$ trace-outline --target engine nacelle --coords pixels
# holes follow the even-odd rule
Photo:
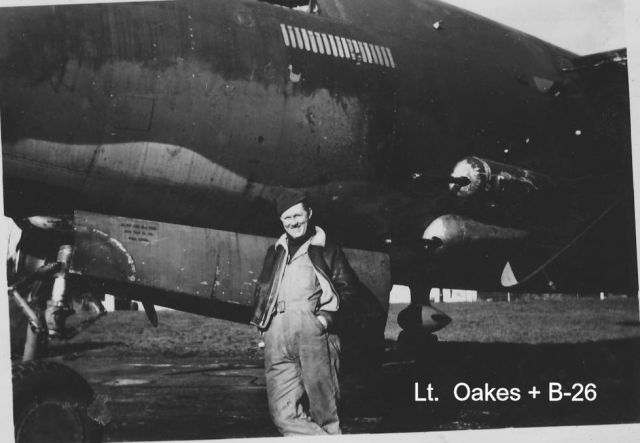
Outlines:
[[[497,196],[523,196],[553,187],[555,183],[551,178],[545,175],[518,167],[476,157],[466,157],[456,164],[451,175],[455,179],[466,177],[470,182],[463,186],[454,183],[450,185],[450,189],[458,197],[465,199],[480,195]]]

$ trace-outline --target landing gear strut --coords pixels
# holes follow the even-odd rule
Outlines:
[[[76,333],[70,334],[65,325],[67,317],[74,313],[68,302],[67,279],[72,250],[70,245],[61,245],[56,262],[42,266],[10,287],[9,294],[25,315],[28,322],[25,344],[21,362],[13,365],[13,392],[15,439],[17,443],[55,442],[64,443],[92,443],[101,441],[102,425],[106,423],[106,410],[85,380],[70,368],[55,362],[36,359],[41,357],[49,337],[68,338]],[[45,305],[43,298],[48,298],[49,286],[51,298],[46,301],[46,309],[42,310]],[[29,294],[25,299],[20,292]],[[53,281],[53,285],[44,283]]]

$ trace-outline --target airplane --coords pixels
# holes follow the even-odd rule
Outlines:
[[[397,318],[406,337],[419,337],[445,326],[452,319],[427,303],[431,287],[550,292],[577,291],[637,291],[627,68],[625,49],[581,56],[438,0],[403,2],[387,0],[187,0],[9,8],[0,13],[0,99],[5,212],[23,231],[8,275],[14,312],[27,318],[12,335],[23,347],[23,363],[14,373],[33,398],[29,377],[41,377],[70,391],[68,371],[37,359],[49,337],[66,338],[72,333],[65,326],[73,297],[88,292],[98,299],[105,293],[140,301],[152,323],[158,324],[154,304],[248,324],[253,302],[253,290],[266,248],[282,233],[274,205],[280,194],[296,190],[308,193],[317,223],[345,246],[347,257],[362,282],[357,299],[341,307],[347,323],[345,355],[361,351],[354,364],[380,351],[392,284],[408,285],[412,303]],[[16,414],[16,439],[27,441],[37,411]],[[78,412],[85,422],[88,395],[84,391]]]

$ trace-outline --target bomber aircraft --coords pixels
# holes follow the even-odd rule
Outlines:
[[[28,327],[12,330],[12,340],[24,344],[23,362],[14,368],[16,437],[22,442],[36,435],[38,419],[67,417],[69,432],[89,441],[99,433],[87,424],[86,407],[91,400],[90,388],[74,389],[79,398],[74,417],[46,409],[83,381],[65,368],[38,359],[47,340],[72,334],[65,325],[74,295],[89,292],[99,299],[104,293],[140,301],[152,322],[157,323],[154,304],[244,323],[250,319],[255,282],[266,249],[281,232],[274,205],[280,194],[300,189],[310,196],[317,222],[341,242],[362,283],[357,299],[341,307],[350,327],[343,332],[348,350],[373,355],[380,348],[392,283],[410,286],[412,302],[398,320],[409,336],[433,331],[449,323],[449,316],[428,305],[427,294],[431,287],[540,291],[637,291],[626,50],[581,56],[438,0],[188,0],[171,1],[6,8],[0,12],[0,101],[5,211],[23,230],[9,269],[9,294],[17,315],[28,318]],[[46,395],[53,399],[45,407],[32,399]]]

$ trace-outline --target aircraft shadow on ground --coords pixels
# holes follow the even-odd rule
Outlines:
[[[348,416],[377,415],[383,417],[373,432],[390,432],[537,426],[578,425],[635,422],[640,420],[640,338],[580,343],[545,344],[489,343],[459,342],[423,343],[418,347],[402,346],[400,342],[387,341],[386,360],[374,389],[354,388],[360,398],[346,396],[343,411]],[[477,387],[518,388],[521,396],[518,401],[486,401],[459,400],[454,397],[454,387],[459,383],[465,383],[472,388]],[[594,383],[597,396],[594,401],[571,401],[580,388],[572,386],[576,383]],[[549,383],[562,383],[562,392],[572,392],[560,401],[549,401]],[[415,383],[418,383],[420,397],[427,397],[426,387],[431,383],[439,402],[415,402]],[[542,392],[533,400],[527,393],[534,385]],[[457,391],[464,396],[465,390],[461,388]]]

